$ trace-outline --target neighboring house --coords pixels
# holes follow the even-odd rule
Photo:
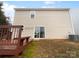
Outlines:
[[[70,10],[71,20],[72,20],[75,33],[75,34],[79,35],[79,8],[71,8]]]
[[[24,28],[22,35],[23,36],[31,36],[33,38],[38,38],[53,39],[67,39],[69,34],[74,34],[73,24],[72,23],[69,11],[71,9],[65,8],[15,8],[15,13],[14,24],[17,25],[23,25],[24,26],[23,30]]]

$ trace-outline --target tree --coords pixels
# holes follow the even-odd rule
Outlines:
[[[2,8],[1,8],[3,4],[1,2],[0,4],[0,25],[8,25],[9,24],[8,21],[7,21],[3,11],[2,12]]]
[[[4,11],[3,13],[1,6],[2,8],[3,3],[2,5],[2,1],[0,4],[0,25],[9,25],[9,23],[6,19],[8,18],[4,15]],[[5,28],[4,30],[4,28],[0,28],[0,39],[3,38],[4,38],[6,37],[4,36],[9,37],[5,35],[9,35],[8,34],[9,31],[10,33],[9,28]]]

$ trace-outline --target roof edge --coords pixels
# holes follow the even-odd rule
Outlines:
[[[62,10],[60,11],[65,10],[70,10],[70,8],[15,8],[15,11],[43,11],[48,10],[46,11],[58,10]]]

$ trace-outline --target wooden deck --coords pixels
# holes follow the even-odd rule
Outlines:
[[[22,37],[21,38],[22,29],[23,31],[23,26],[21,25],[16,25],[10,26],[4,25],[0,25],[0,55],[11,55],[18,56],[21,52],[22,54],[22,50],[23,51],[25,46],[29,43],[29,40],[30,36]]]

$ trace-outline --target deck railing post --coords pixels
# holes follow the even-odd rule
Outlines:
[[[23,26],[21,26],[19,30],[19,39],[21,39],[21,35],[23,28]]]

